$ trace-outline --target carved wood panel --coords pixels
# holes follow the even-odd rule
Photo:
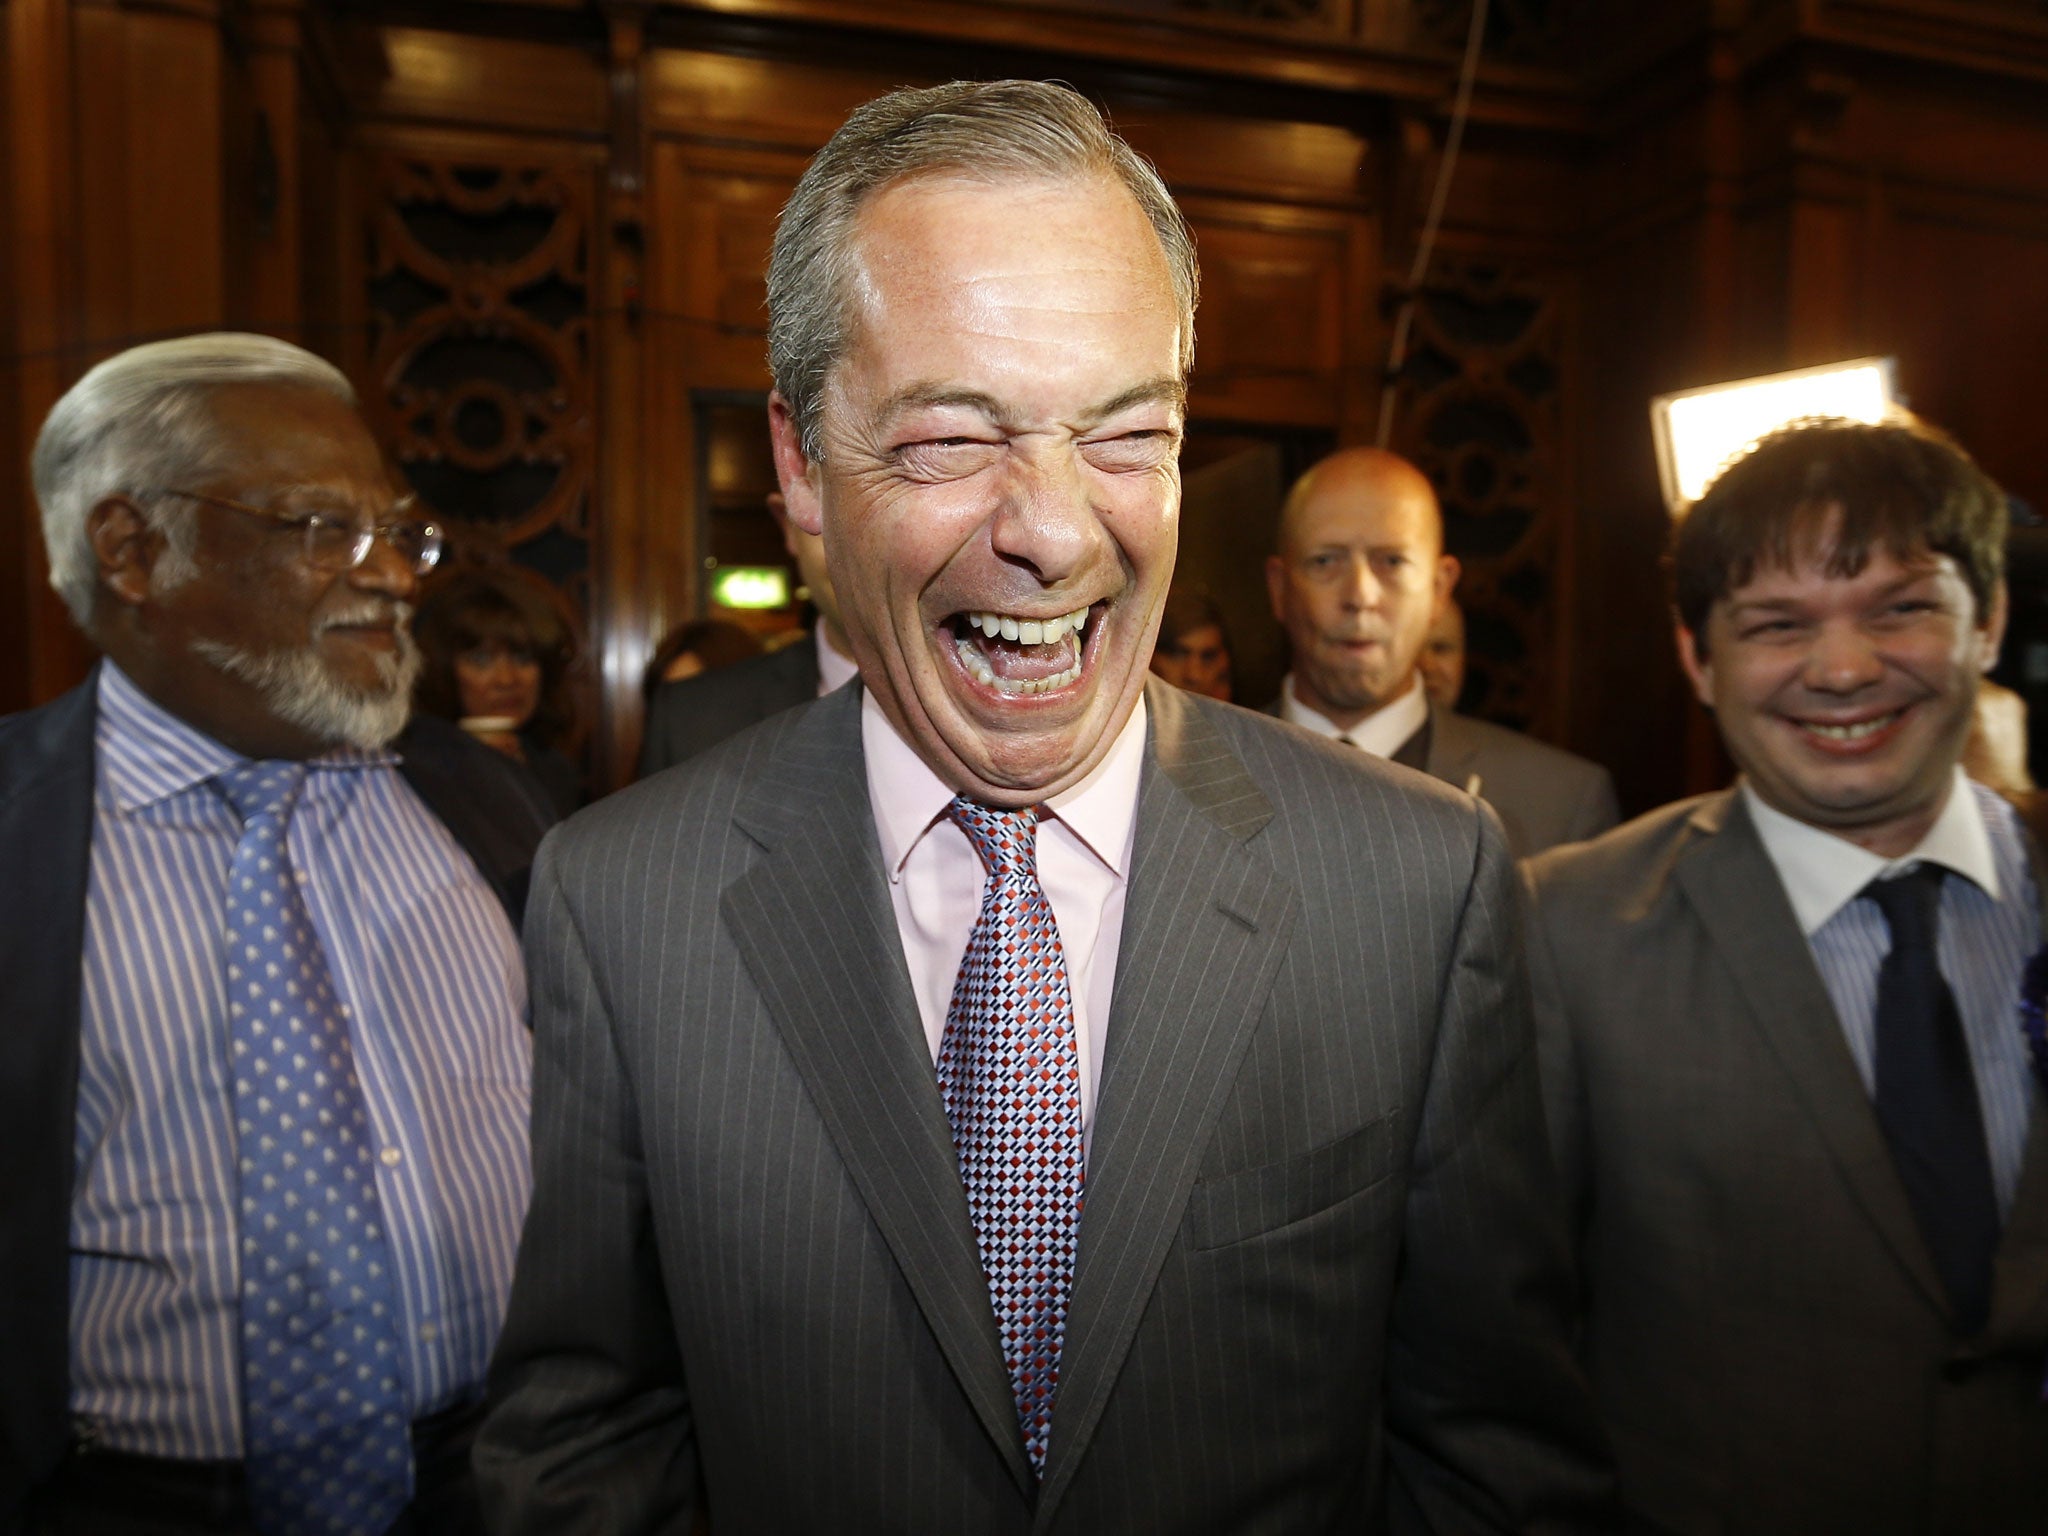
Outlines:
[[[1410,350],[1400,378],[1395,447],[1429,475],[1443,506],[1447,548],[1464,563],[1458,594],[1468,620],[1468,679],[1464,702],[1468,711],[1524,729],[1551,724],[1551,655],[1562,508],[1563,292],[1557,283],[1495,259],[1466,255],[1439,256],[1419,298]]]
[[[371,157],[365,263],[370,388],[364,404],[419,501],[451,530],[450,567],[511,562],[525,579],[543,588],[579,638],[589,632],[594,434],[591,279],[593,174],[582,164],[383,151]],[[578,704],[582,726],[591,723],[594,703],[586,681]]]

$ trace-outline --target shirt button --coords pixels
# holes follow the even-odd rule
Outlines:
[[[394,1146],[389,1146],[382,1149],[380,1153],[380,1159],[386,1167],[397,1167],[402,1160],[402,1153],[400,1149]]]
[[[422,1342],[431,1343],[438,1339],[440,1331],[436,1325],[430,1322],[421,1324],[418,1330],[418,1336]]]

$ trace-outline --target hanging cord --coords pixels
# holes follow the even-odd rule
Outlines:
[[[1489,0],[1474,0],[1464,55],[1445,144],[1427,214],[1396,317],[1384,376],[1376,443],[1382,450],[1388,446],[1391,437],[1399,373],[1404,365],[1413,322],[1416,299],[1430,263],[1461,146],[1486,27]]]

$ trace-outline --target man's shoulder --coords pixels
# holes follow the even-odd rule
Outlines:
[[[828,713],[840,724],[839,711],[852,712],[851,761],[823,765],[828,771],[862,773],[858,737],[858,689],[822,701],[815,698],[744,727],[674,765],[660,769],[568,817],[549,835],[549,856],[565,868],[666,863],[690,849],[728,836],[743,802],[776,795],[782,785],[792,792],[822,765],[805,759],[800,744],[817,736],[822,721],[815,718],[827,703],[837,707]]]
[[[815,695],[818,666],[814,639],[807,637],[782,648],[660,686],[656,694],[656,708],[671,707],[694,711],[730,705],[749,705],[769,714]]]
[[[1595,838],[1546,850],[1522,862],[1537,907],[1547,913],[1564,913],[1572,923],[1646,912],[1662,899],[1680,862],[1722,831],[1735,793],[1726,790],[1669,803],[1628,821]]]
[[[91,677],[51,702],[28,710],[0,717],[0,797],[13,792],[18,787],[53,771],[69,771],[91,755],[97,712],[97,694]]]
[[[1499,771],[1521,775],[1540,773],[1555,781],[1604,782],[1609,776],[1607,770],[1595,762],[1502,725],[1445,710],[1436,716],[1436,730],[1447,734],[1447,745],[1461,745],[1500,766]]]
[[[718,744],[736,731],[816,697],[819,674],[815,638],[807,637],[780,649],[688,678],[661,684],[650,703],[642,771],[650,772],[680,763]]]
[[[1218,734],[1273,803],[1280,822],[1298,821],[1314,836],[1373,835],[1375,831],[1429,826],[1471,837],[1477,824],[1471,800],[1431,776],[1263,713],[1184,693],[1186,704]]]

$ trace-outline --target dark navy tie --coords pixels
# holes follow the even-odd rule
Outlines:
[[[401,1376],[396,1285],[375,1180],[370,1129],[347,1021],[290,862],[285,832],[308,771],[303,763],[261,760],[221,773],[219,787],[245,823],[230,866],[226,903],[225,951],[232,1075],[239,1147],[241,1312],[245,1457],[252,1514],[264,1536],[370,1536],[387,1530],[409,1501],[412,1473],[409,1421]]]
[[[959,797],[947,811],[972,843],[988,871],[981,908],[959,970],[942,1037],[937,1069],[1030,1464],[1043,1475],[1072,1281],[1083,1190],[1084,1158],[1078,1051],[1067,969],[1057,924],[1036,869],[1037,809],[996,809]]]
[[[1885,914],[1892,945],[1879,971],[1875,1031],[1875,1108],[1921,1230],[1949,1296],[1959,1333],[1980,1332],[1989,1314],[1993,1262],[2000,1224],[1974,1073],[1958,1007],[1938,964],[1937,937],[1942,868],[1923,863],[1905,875],[1873,882],[1864,890]]]

